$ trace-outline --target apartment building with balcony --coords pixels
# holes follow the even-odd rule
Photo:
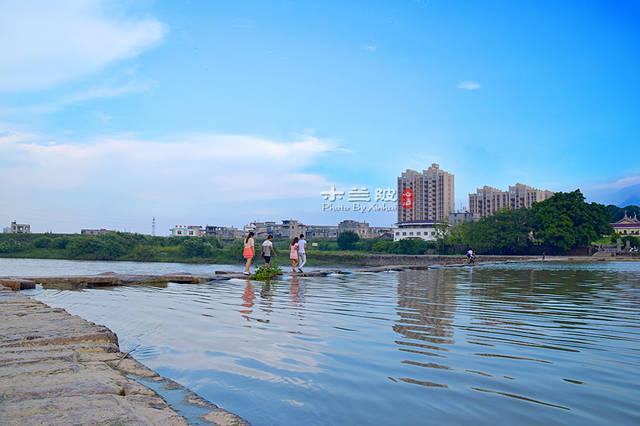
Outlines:
[[[490,216],[496,212],[506,208],[511,209],[530,208],[534,202],[540,202],[552,197],[554,192],[546,190],[541,190],[519,183],[509,187],[508,191],[504,191],[491,187],[487,186],[477,189],[476,193],[469,194],[469,212],[473,214],[474,218],[478,218]]]
[[[404,172],[397,179],[398,204],[397,223],[420,221],[442,222],[448,219],[449,215],[454,212],[455,200],[454,175],[440,169],[438,164],[434,163],[428,169],[421,172],[409,169]],[[407,203],[407,197],[411,199]]]

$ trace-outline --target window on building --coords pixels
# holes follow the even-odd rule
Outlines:
[[[406,232],[403,232],[402,235],[405,236],[406,236]]]

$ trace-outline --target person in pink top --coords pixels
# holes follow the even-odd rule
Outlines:
[[[250,232],[246,238],[244,242],[243,256],[246,260],[245,270],[243,271],[244,275],[250,275],[250,268],[252,260],[255,255],[254,242],[254,233]]]
[[[298,242],[299,241],[298,237],[295,237],[292,242],[290,248],[290,258],[292,261],[292,270],[295,274],[296,270],[297,269],[295,269],[298,264],[299,257],[298,252],[299,247]]]

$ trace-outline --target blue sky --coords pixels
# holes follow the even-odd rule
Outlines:
[[[555,191],[581,189],[593,202],[619,202],[640,192],[640,168],[637,125],[640,108],[640,4],[636,2],[573,1],[555,2],[356,1],[350,2],[238,1],[127,2],[69,1],[53,6],[46,2],[0,2],[0,69],[0,221],[30,222],[34,231],[76,232],[85,227],[103,227],[148,233],[154,215],[161,235],[174,224],[216,224],[241,226],[250,221],[296,218],[310,224],[332,224],[349,217],[382,226],[394,223],[394,213],[322,213],[320,193],[333,185],[345,191],[354,186],[395,187],[395,177],[406,168],[424,169],[434,162],[456,176],[456,206],[466,206],[468,193],[485,184],[504,189],[517,182]]]

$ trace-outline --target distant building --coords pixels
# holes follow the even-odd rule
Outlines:
[[[438,236],[436,226],[437,222],[429,221],[412,221],[408,222],[402,222],[397,224],[397,228],[393,229],[394,236],[393,240],[398,241],[406,239],[420,239],[428,241],[436,241]]]
[[[448,222],[451,226],[456,225],[463,222],[469,222],[474,220],[475,218],[472,212],[454,212],[449,215],[449,219]]]
[[[372,238],[377,238],[382,239],[393,240],[394,236],[394,228],[392,227],[372,227],[372,234],[373,234]]]
[[[625,213],[624,217],[620,220],[616,222],[611,224],[614,229],[614,231],[622,236],[635,236],[640,237],[640,221],[634,213],[633,219]]]
[[[348,231],[356,233],[359,237],[364,239],[368,238],[372,238],[372,231],[370,225],[366,222],[360,222],[352,220],[344,220],[338,224],[338,234]]]
[[[181,236],[200,237],[205,235],[205,231],[203,230],[201,226],[191,226],[177,225],[170,229],[171,236]]]
[[[338,226],[309,225],[306,228],[305,236],[309,239],[337,239],[338,233]]]
[[[440,169],[438,164],[433,163],[430,168],[421,172],[410,170],[403,172],[397,180],[398,206],[397,217],[398,223],[418,221],[423,221],[443,222],[454,210],[455,193],[454,188],[454,175]]]
[[[296,220],[290,219],[286,220],[283,220],[280,225],[273,221],[261,222],[252,222],[243,228],[245,235],[250,232],[254,232],[255,238],[260,239],[265,238],[269,235],[273,235],[275,239],[292,239],[295,237],[305,233],[307,227],[303,224]]]
[[[257,239],[265,238],[269,235],[273,235],[275,239],[291,239],[303,233],[307,239],[336,239],[340,232],[348,231],[352,231],[358,234],[362,238],[393,238],[393,228],[389,227],[372,227],[366,222],[361,222],[350,220],[341,221],[338,226],[326,225],[305,225],[296,220],[291,219],[284,220],[279,224],[275,222],[252,222],[242,228],[245,235],[252,231]]]
[[[81,232],[82,235],[102,235],[104,234],[116,232],[115,230],[99,229],[82,229]]]
[[[279,238],[284,238],[291,239],[305,233],[306,229],[305,225],[296,220],[290,219],[288,220],[283,220],[281,225],[279,225],[280,230],[276,233],[279,235]]]
[[[474,218],[478,218],[490,216],[502,209],[509,209],[513,210],[523,208],[530,208],[534,202],[540,202],[552,197],[554,192],[546,190],[540,190],[523,184],[517,183],[516,185],[510,186],[508,191],[502,191],[493,187],[485,186],[477,190],[475,194],[469,194],[469,212],[473,214]]]
[[[213,236],[222,239],[235,239],[243,237],[243,232],[236,228],[232,227],[214,226],[208,225],[205,227],[204,234],[207,236]]]
[[[30,226],[29,224],[19,224],[15,222],[17,221],[12,221],[9,227],[4,228],[4,232],[6,233],[19,234],[27,234],[31,233]]]

